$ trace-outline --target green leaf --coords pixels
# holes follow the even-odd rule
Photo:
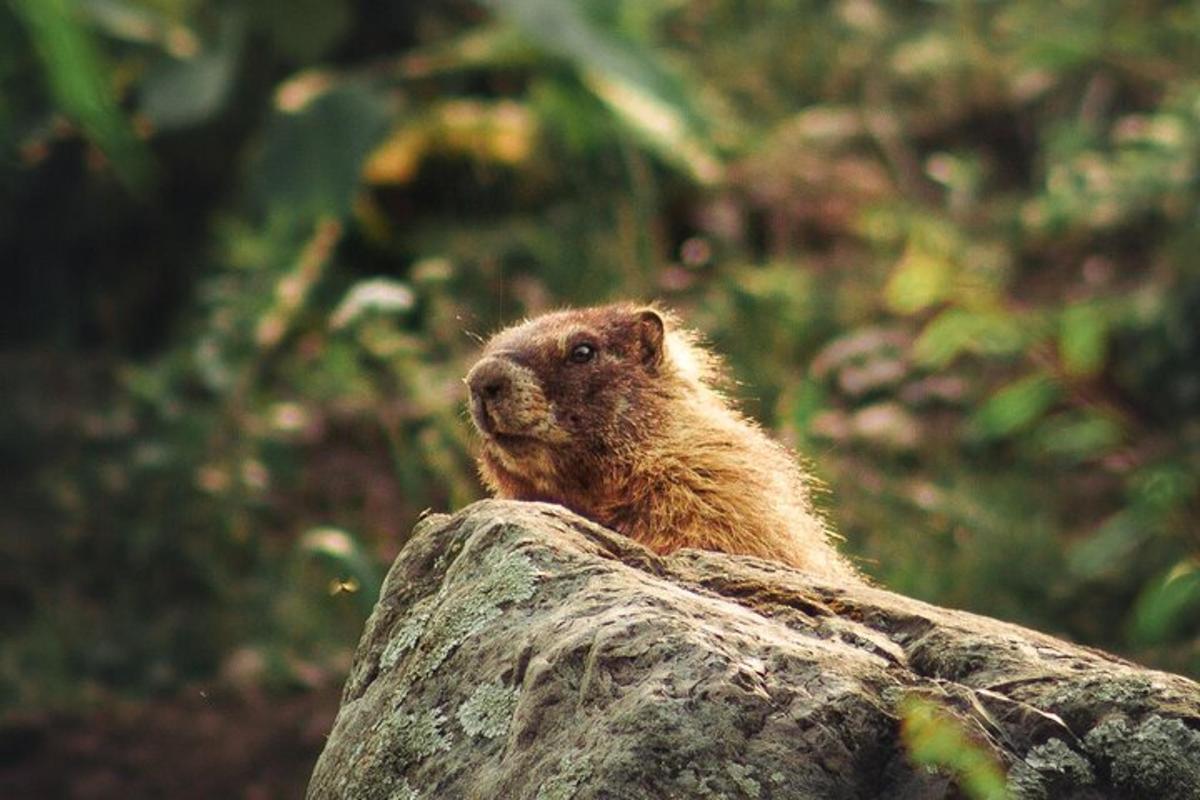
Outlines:
[[[601,151],[603,147],[613,140],[617,125],[607,107],[570,75],[542,76],[532,84],[530,90],[531,104],[534,111],[549,129],[558,136],[572,153],[579,154]]]
[[[908,695],[900,704],[901,740],[912,762],[918,765],[949,773],[957,782],[967,797],[977,800],[1002,800],[1008,796],[1005,787],[1005,775],[998,759],[982,742],[972,737],[966,725],[940,704],[915,695]]]
[[[1130,511],[1122,511],[1105,522],[1095,534],[1073,546],[1068,555],[1068,566],[1072,574],[1082,579],[1094,579],[1107,575],[1119,573],[1133,555],[1150,537],[1149,528],[1140,515]]]
[[[989,399],[979,411],[972,415],[969,424],[976,434],[985,439],[994,439],[1008,437],[1028,427],[1044,414],[1058,400],[1060,389],[1056,382],[1045,374],[1034,374],[1019,380],[1001,389]]]
[[[426,78],[432,76],[493,69],[515,69],[528,70],[534,75],[541,73],[544,79],[547,71],[535,69],[544,61],[543,53],[515,28],[500,21],[493,21],[469,28],[449,38],[439,38],[433,42],[417,45],[407,50],[401,62],[401,69],[404,76]]]
[[[884,298],[889,308],[896,313],[911,314],[921,311],[945,299],[950,291],[955,268],[948,259],[911,243],[884,287]]]
[[[1120,426],[1110,418],[1096,414],[1077,415],[1059,414],[1046,419],[1032,437],[1038,450],[1046,454],[1076,460],[1082,460],[1095,457],[1117,446],[1123,440]]]
[[[112,73],[104,63],[89,33],[79,25],[67,0],[13,0],[13,7],[24,24],[44,69],[56,102],[67,115],[78,122],[87,137],[111,160],[114,170],[128,186],[140,190],[148,189],[152,176],[148,154],[121,113],[107,77]]]
[[[172,48],[172,38],[177,42],[191,39],[191,32],[164,9],[151,8],[147,3],[136,0],[76,0],[77,9],[89,25],[102,32],[105,36],[116,40],[150,45],[165,49]]]
[[[584,84],[609,107],[623,124],[665,160],[684,169],[696,180],[706,184],[716,182],[723,169],[707,138],[707,125],[690,98],[685,85],[659,62],[651,51],[615,34],[589,18],[581,4],[557,0],[487,0],[487,4],[543,50],[564,59],[576,68]]]
[[[1197,628],[1197,622],[1200,618],[1200,564],[1192,558],[1178,563],[1163,575],[1151,582],[1141,593],[1134,608],[1131,633],[1134,639],[1144,644],[1157,644],[1176,638]]]
[[[269,125],[259,168],[255,173],[257,194],[268,208],[286,211],[299,218],[315,218],[327,215],[341,217],[347,214],[360,187],[363,162],[385,133],[392,115],[383,96],[360,86],[344,84],[322,93],[295,112],[278,112]]]
[[[928,323],[914,344],[913,354],[916,361],[921,365],[937,369],[943,368],[964,353],[1005,356],[1017,354],[1037,332],[1037,326],[1029,318],[999,311],[977,311],[951,307]]]
[[[256,0],[248,7],[253,24],[265,33],[284,56],[299,64],[309,63],[323,57],[347,35],[354,22],[352,12],[344,0],[294,0],[284,3],[273,0]]]
[[[1136,506],[1150,513],[1170,513],[1186,505],[1196,493],[1200,479],[1187,464],[1166,462],[1146,466],[1136,472],[1130,483],[1130,498]]]
[[[141,88],[140,110],[159,129],[167,130],[185,127],[203,122],[221,111],[229,98],[245,31],[242,15],[228,11],[223,16],[220,33],[212,46],[188,58],[167,57],[150,68]]]
[[[828,407],[826,393],[819,381],[811,379],[803,379],[787,399],[787,417],[791,422],[798,436],[807,439],[813,418]]]
[[[1077,303],[1065,309],[1060,317],[1059,348],[1060,358],[1064,369],[1070,376],[1084,377],[1094,375],[1104,366],[1106,356],[1108,327],[1107,320],[1096,305],[1089,303]]]

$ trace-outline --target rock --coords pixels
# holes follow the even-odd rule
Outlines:
[[[309,784],[309,799],[402,800],[428,798],[560,800],[599,798],[932,798],[964,796],[951,773],[914,765],[906,749],[900,710],[913,698],[934,702],[1005,775],[1010,796],[1036,798],[1200,798],[1200,686],[1182,677],[1146,670],[1109,655],[999,621],[932,606],[872,587],[832,585],[781,565],[751,558],[687,551],[665,558],[553,505],[485,500],[453,515],[425,518],[393,565],[358,648],[336,722]]]

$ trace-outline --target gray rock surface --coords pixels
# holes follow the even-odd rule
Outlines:
[[[425,518],[392,567],[358,648],[337,720],[310,783],[308,798],[583,800],[587,798],[934,798],[963,796],[951,775],[914,766],[901,743],[898,703],[915,696],[938,702],[1007,773],[1009,795],[1032,798],[1200,798],[1200,686],[1182,677],[1146,670],[1112,656],[999,621],[921,603],[877,588],[822,583],[787,567],[749,558],[688,551],[664,558],[555,506],[486,500],[451,516]]]

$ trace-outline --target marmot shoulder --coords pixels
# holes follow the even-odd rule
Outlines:
[[[811,506],[811,480],[792,454],[736,409],[717,388],[719,361],[663,309],[625,303],[552,312],[507,328],[491,338],[467,378],[472,419],[483,439],[478,462],[483,482],[497,497],[554,502],[635,539],[661,554],[688,547],[773,559],[827,577],[853,579],[858,574],[833,548],[831,530]]]

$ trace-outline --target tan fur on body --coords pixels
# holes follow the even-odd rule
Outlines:
[[[472,416],[484,439],[478,463],[484,481],[497,497],[556,502],[665,554],[686,547],[763,557],[835,578],[855,578],[855,570],[833,549],[829,529],[811,508],[807,478],[791,454],[740,413],[713,387],[719,374],[716,360],[665,311],[628,304],[548,313],[494,335],[468,377]]]

